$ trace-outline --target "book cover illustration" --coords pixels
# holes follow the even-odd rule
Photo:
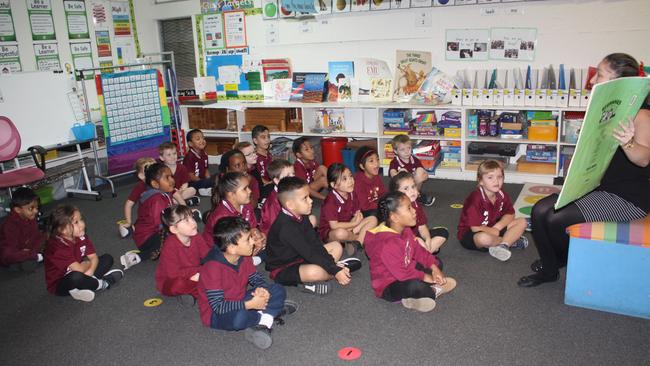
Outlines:
[[[298,72],[294,72],[292,80],[292,88],[291,92],[290,101],[302,101],[304,93],[305,75],[306,77],[307,73]]]
[[[430,72],[412,99],[413,102],[432,105],[451,103],[452,98],[451,91],[455,86],[454,81],[447,75],[438,69],[434,67]]]
[[[328,90],[328,101],[335,102],[339,100],[338,96],[338,92],[342,79],[352,79],[354,76],[354,63],[351,61],[332,61],[328,63],[328,79],[329,83]]]
[[[392,83],[392,79],[378,78],[371,78],[371,85],[370,96],[372,101],[390,101],[391,99]]]
[[[269,82],[275,79],[291,79],[291,70],[290,63],[288,59],[262,59],[262,70],[265,82]]]
[[[397,50],[396,55],[396,65],[393,97],[395,101],[402,102],[408,102],[421,86],[432,67],[430,52]]]
[[[392,93],[392,75],[386,61],[370,58],[360,58],[355,62],[356,68],[356,79],[358,80],[359,96],[359,101],[389,101]],[[381,98],[376,97],[382,94],[381,90],[384,90],[388,85],[388,95],[385,99]],[[374,90],[373,87],[373,78],[374,80]]]
[[[292,89],[292,79],[274,79],[272,82],[273,88],[273,92],[274,100],[277,101],[285,102],[290,100]]]
[[[318,103],[323,101],[323,97],[326,80],[326,73],[310,73],[305,75],[304,85],[303,102],[307,102]]]
[[[351,102],[352,100],[352,93],[351,80],[347,78],[344,78],[339,80],[338,91],[338,102]]]

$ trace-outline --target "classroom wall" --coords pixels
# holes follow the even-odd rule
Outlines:
[[[650,63],[650,0],[548,0],[546,1],[419,9],[341,14],[335,14],[302,21],[294,20],[264,21],[261,16],[247,17],[247,32],[251,53],[263,58],[289,57],[295,71],[326,71],[328,60],[349,60],[355,57],[373,57],[386,60],[393,69],[396,49],[431,51],[434,65],[449,73],[462,69],[502,68],[525,67],[529,63],[522,61],[446,61],[444,54],[445,30],[463,28],[513,27],[534,27],[538,29],[538,43],[534,67],[563,63],[569,66],[595,65],[605,55],[612,52],[627,52]],[[193,16],[200,12],[199,0],[191,0],[155,5],[154,0],[139,0],[135,2],[137,27],[143,52],[160,52],[160,44],[157,20]],[[271,45],[267,44],[266,29],[270,22],[277,22],[279,31],[279,43]],[[423,28],[415,26],[415,21],[424,11],[430,16],[431,25]],[[495,9],[495,15],[482,15],[486,9]],[[516,8],[518,15],[505,15],[511,8]]]

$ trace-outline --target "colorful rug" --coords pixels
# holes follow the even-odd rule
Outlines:
[[[534,204],[541,199],[546,197],[551,194],[560,192],[561,186],[533,183],[526,183],[522,189],[514,204],[515,217],[519,218],[520,217],[529,218]]]

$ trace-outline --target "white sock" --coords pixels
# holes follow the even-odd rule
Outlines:
[[[101,279],[98,279],[98,286],[96,290],[97,291],[101,290],[107,287],[107,284],[104,283],[105,281]]]
[[[265,326],[270,329],[271,329],[274,319],[270,314],[264,313],[262,311],[258,311],[261,315],[261,317],[259,323],[260,324]]]
[[[37,253],[37,262],[42,262],[43,260],[44,259],[42,254],[41,253]]]
[[[509,248],[510,246],[511,245],[505,242],[503,242],[498,245],[503,245]]]

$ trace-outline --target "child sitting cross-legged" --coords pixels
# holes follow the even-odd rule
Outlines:
[[[70,296],[76,300],[91,302],[95,297],[95,292],[107,289],[121,280],[124,275],[120,269],[111,269],[114,260],[110,254],[97,255],[93,244],[85,233],[86,226],[78,208],[68,205],[60,205],[52,212],[49,220],[50,230],[50,237],[47,243],[44,258],[45,276],[48,292],[61,296]]]
[[[163,243],[155,277],[156,287],[160,293],[166,296],[178,296],[181,303],[193,304],[198,295],[197,288],[201,260],[209,251],[212,246],[207,244],[202,235],[198,234],[197,225],[190,208],[186,206],[174,205],[163,210],[161,219],[165,227],[167,235]]]
[[[271,347],[272,340],[270,331],[276,319],[291,314],[297,310],[297,304],[286,299],[286,290],[279,284],[267,284],[261,274],[256,271],[251,259],[254,247],[250,235],[250,225],[240,217],[223,217],[214,226],[214,246],[205,258],[205,262],[199,271],[198,300],[200,316],[204,325],[212,328],[232,331],[245,330],[245,338],[259,348],[264,349]]]
[[[396,136],[392,139],[391,143],[395,156],[391,161],[389,167],[389,173],[390,177],[393,177],[400,172],[404,171],[412,175],[415,181],[419,193],[418,200],[419,201],[426,206],[432,206],[435,200],[435,196],[424,194],[422,191],[423,184],[429,179],[429,175],[423,167],[420,161],[413,153],[413,142],[408,135],[402,134]]]
[[[379,170],[380,166],[378,153],[375,149],[367,146],[363,146],[356,151],[354,159],[357,170],[354,177],[354,192],[359,202],[361,211],[364,217],[375,216],[377,208],[377,204],[379,199],[386,191],[382,178],[379,174]]]
[[[136,175],[139,181],[136,184],[131,191],[124,205],[124,219],[118,222],[120,234],[122,238],[126,238],[133,233],[132,209],[140,199],[141,194],[147,190],[147,186],[145,182],[145,169],[156,162],[152,157],[143,157],[136,160],[134,166]]]
[[[207,143],[201,130],[197,129],[191,129],[186,136],[186,140],[189,146],[189,150],[183,160],[183,164],[188,173],[189,181],[189,187],[195,188],[201,196],[211,196],[211,189],[213,184],[213,180],[208,169],[208,156],[205,149]]]
[[[365,249],[369,259],[371,284],[376,296],[391,302],[401,301],[402,305],[407,308],[423,312],[427,312],[434,309],[436,305],[435,299],[441,295],[450,291],[456,286],[456,281],[450,277],[445,277],[437,265],[434,256],[417,243],[411,228],[416,224],[416,214],[409,199],[404,193],[398,191],[388,193],[379,200],[377,217],[382,223],[377,227],[368,231],[366,241]]]
[[[283,209],[271,227],[268,238],[266,269],[270,272],[270,277],[278,283],[289,286],[299,286],[306,292],[322,295],[329,293],[332,287],[328,281],[335,278],[340,285],[348,285],[352,279],[350,273],[361,268],[361,262],[356,258],[348,258],[343,261],[339,261],[343,251],[341,244],[336,241],[325,244],[321,241],[309,220],[312,207],[312,201],[307,183],[298,177],[287,177],[278,183],[278,197]]]
[[[501,261],[507,261],[511,256],[510,248],[525,249],[528,244],[527,238],[522,235],[527,225],[524,218],[514,218],[514,209],[510,198],[502,189],[504,178],[503,168],[500,163],[494,160],[486,160],[479,165],[477,172],[478,187],[465,200],[458,227],[457,237],[463,247],[470,250],[489,251],[490,255]]]
[[[178,156],[176,146],[171,142],[167,141],[162,143],[159,147],[160,161],[164,163],[170,170],[173,176],[175,184],[175,189],[173,193],[173,198],[178,204],[192,206],[197,206],[201,200],[196,196],[197,190],[194,188],[189,186],[190,176],[186,167],[182,164],[178,164]]]

